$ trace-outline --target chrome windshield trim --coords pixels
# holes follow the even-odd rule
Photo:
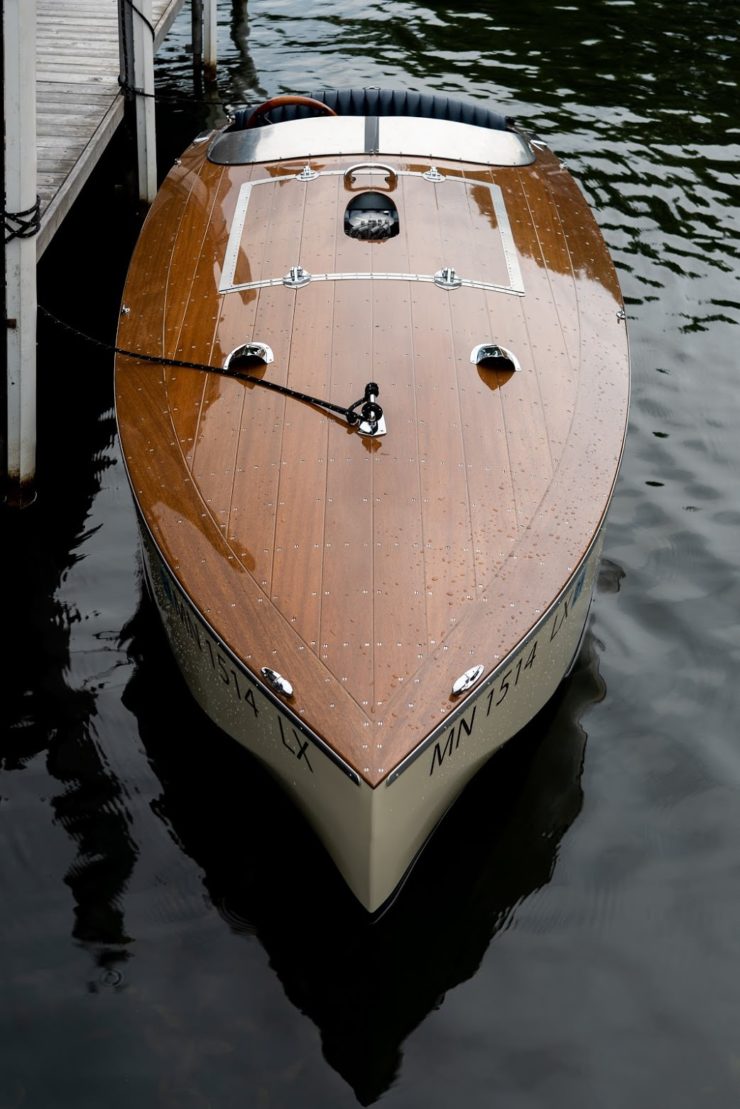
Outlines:
[[[518,132],[492,129],[448,120],[410,117],[388,117],[379,119],[379,153],[466,162],[492,166],[518,166],[531,164],[536,157],[525,136]]]
[[[434,160],[442,159],[494,166],[518,166],[530,164],[535,160],[535,153],[524,135],[516,131],[498,130],[452,121],[418,117],[321,116],[313,118],[294,120],[246,130],[220,132],[209,145],[208,159],[215,164],[238,165],[324,156],[375,154],[396,155]]]
[[[273,162],[298,158],[309,158],[324,155],[364,154],[366,150],[366,137],[365,118],[360,116],[324,116],[299,120],[292,120],[253,129],[219,133],[208,149],[208,157],[211,162],[222,165],[241,165],[256,162]]]

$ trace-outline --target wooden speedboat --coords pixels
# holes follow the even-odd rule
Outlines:
[[[115,397],[122,445],[139,513],[148,578],[175,655],[194,696],[217,723],[272,769],[309,819],[360,902],[374,911],[393,893],[435,825],[477,769],[550,699],[575,657],[589,610],[605,518],[619,466],[626,426],[629,371],[623,304],[614,269],[588,205],[554,154],[495,111],[434,96],[375,90],[328,90],[305,97],[282,97],[237,113],[227,128],[196,140],[169,173],[147,218],[130,267],[119,329]]]

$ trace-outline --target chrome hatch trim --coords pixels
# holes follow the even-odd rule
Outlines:
[[[327,273],[310,275],[310,282],[324,281],[331,282],[364,280],[375,281],[381,280],[431,283],[445,289],[461,287],[503,293],[519,297],[525,296],[524,290],[489,282],[456,277],[459,285],[442,285],[433,274],[366,272],[357,272],[353,273]],[[240,292],[284,285],[288,284],[283,276],[276,278],[264,279],[259,281],[233,285],[227,288],[221,288],[219,292]]]
[[[508,285],[466,278],[456,273],[454,285],[444,284],[436,274],[382,273],[310,273],[309,281],[386,280],[432,282],[445,289],[463,287],[503,293],[516,296],[525,296],[525,290],[512,230],[502,190],[498,184],[474,182],[476,188],[485,188],[489,190],[496,219],[509,280]],[[235,283],[235,275],[251,194],[256,187],[267,185],[285,185],[291,182],[303,183],[308,188],[317,178],[343,176],[358,169],[357,165],[346,168],[321,171],[309,177],[304,169],[298,173],[284,176],[263,178],[243,183],[238,194],[218,288],[219,293],[244,292],[286,284],[292,288],[309,283],[305,281],[296,286],[283,275],[245,283]],[[402,170],[380,163],[367,167],[361,163],[363,174],[388,176],[390,171],[398,177],[409,177],[427,181],[436,188],[438,179],[423,172]],[[471,184],[466,177],[443,178],[445,189],[460,185],[467,188]],[[297,261],[293,268],[302,268]]]

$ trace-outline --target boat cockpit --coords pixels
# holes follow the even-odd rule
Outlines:
[[[513,119],[489,108],[439,94],[426,94],[397,90],[365,89],[324,90],[305,95],[277,96],[261,104],[237,109],[229,125],[212,140],[208,153],[209,160],[217,164],[230,165],[335,155],[375,155],[383,153],[422,158],[472,162],[488,166],[519,166],[533,163],[535,154],[525,134],[518,130]]]

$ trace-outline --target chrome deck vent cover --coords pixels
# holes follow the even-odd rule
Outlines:
[[[470,357],[471,363],[498,370],[505,372],[520,371],[522,367],[515,355],[509,350],[495,343],[491,342],[477,345],[471,352]]]
[[[274,361],[274,355],[272,350],[269,345],[260,341],[253,341],[242,345],[231,351],[224,362],[224,369],[228,370],[231,366],[233,362],[237,362],[242,359],[255,359],[260,361],[267,365]]]

